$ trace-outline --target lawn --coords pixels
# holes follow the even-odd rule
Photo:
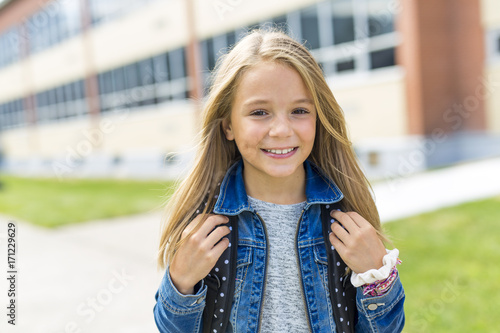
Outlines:
[[[165,200],[167,194],[171,191],[172,183],[164,181],[99,180],[79,179],[60,181],[56,179],[23,178],[8,176],[1,176],[0,180],[2,184],[0,191],[0,214],[4,214],[42,226],[52,227],[92,220],[152,211],[159,208]]]
[[[398,249],[403,263],[400,267],[400,274],[406,293],[405,309],[406,317],[406,324],[404,332],[412,333],[433,332],[500,332],[498,321],[500,289],[499,281],[500,269],[500,196],[489,199],[465,204],[388,223],[384,227]]]

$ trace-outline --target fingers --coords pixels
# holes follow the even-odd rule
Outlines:
[[[222,238],[230,233],[230,231],[229,227],[225,226],[219,226],[214,229],[208,236],[204,242],[206,246],[210,249],[214,247],[214,245],[218,243]]]
[[[329,234],[329,239],[334,248],[340,253],[345,249],[345,246],[343,242],[336,236],[334,232],[333,232]],[[336,224],[338,223],[333,223]]]
[[[228,238],[224,238],[212,249],[212,253],[214,260],[214,262],[218,262],[217,261],[225,250],[229,247],[229,243],[230,243]]]
[[[330,235],[341,241],[344,245],[345,244],[348,242],[349,238],[349,233],[337,222],[333,222],[335,223],[331,224],[331,229],[332,233]]]
[[[216,215],[210,214],[199,230],[200,235],[204,237],[205,238],[218,226],[229,222],[229,218],[225,216],[221,215]]]

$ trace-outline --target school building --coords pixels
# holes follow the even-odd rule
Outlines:
[[[249,29],[268,24],[278,25],[309,47],[323,69],[329,85],[344,111],[355,150],[370,178],[402,177],[428,168],[500,154],[500,3],[496,0],[149,0],[0,0],[0,170],[14,173],[63,177],[97,176],[138,177],[171,177],[182,171],[194,152],[195,138],[199,129],[199,106],[195,101],[203,97],[217,58]]]

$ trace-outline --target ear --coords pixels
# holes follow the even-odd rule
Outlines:
[[[222,127],[227,140],[231,141],[234,140],[234,136],[231,124],[230,123],[229,119],[224,119],[222,122]]]

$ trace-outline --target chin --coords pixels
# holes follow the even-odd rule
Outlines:
[[[273,168],[269,170],[266,171],[266,173],[270,176],[277,178],[283,178],[291,176],[296,173],[297,169],[297,168],[288,167],[286,168]]]

